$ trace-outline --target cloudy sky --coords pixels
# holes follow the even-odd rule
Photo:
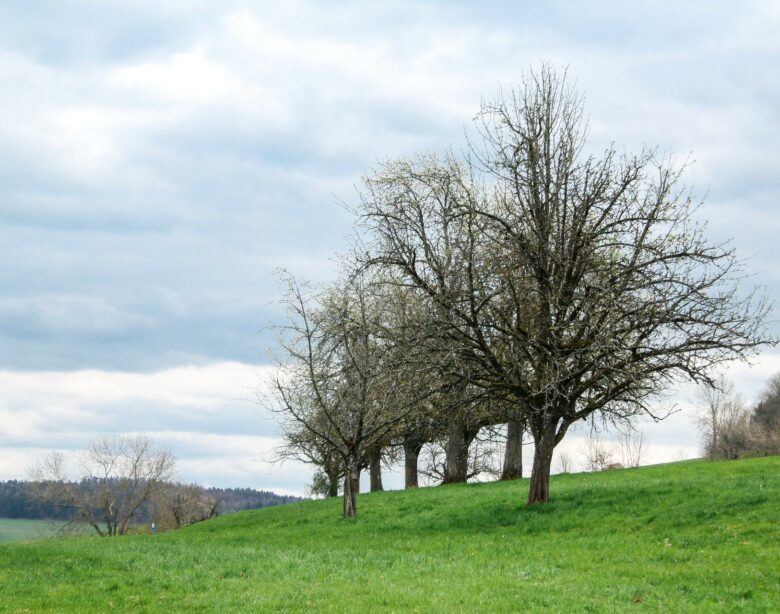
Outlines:
[[[341,202],[354,202],[356,181],[379,159],[464,145],[464,134],[482,99],[517,82],[523,70],[545,59],[566,67],[586,95],[593,146],[611,142],[630,151],[647,144],[696,160],[686,179],[707,203],[702,212],[714,240],[731,238],[771,297],[779,299],[780,169],[780,5],[776,2],[309,2],[59,1],[0,3],[0,479],[23,477],[34,459],[48,450],[75,450],[100,433],[146,432],[174,448],[183,480],[301,493],[310,475],[306,467],[269,463],[276,434],[273,420],[252,401],[266,374],[272,325],[280,320],[273,270],[280,265],[303,277],[321,281],[334,274],[333,254],[345,246],[352,222]],[[695,456],[698,444],[688,408],[666,423],[645,427],[653,461]],[[736,365],[730,374],[748,399],[754,398],[766,377],[780,370],[780,354],[768,349],[751,368]],[[694,399],[691,389],[670,392],[684,408]],[[566,448],[576,460],[580,440],[575,436]]]

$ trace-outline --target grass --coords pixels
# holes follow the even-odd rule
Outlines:
[[[14,519],[0,518],[0,542],[32,540],[56,536],[67,523],[62,521],[48,520]]]
[[[608,612],[780,612],[780,457],[718,463],[694,461],[645,468],[553,477],[554,503],[528,508],[522,505],[528,481],[446,487],[360,495],[357,521],[349,522],[339,518],[340,500],[312,501],[226,516],[173,533],[112,539],[84,537],[0,545],[0,612],[42,611],[225,612],[235,611]]]

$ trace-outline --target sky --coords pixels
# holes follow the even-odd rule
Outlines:
[[[636,151],[646,144],[692,162],[685,181],[705,203],[700,214],[713,241],[730,240],[748,263],[752,283],[765,286],[771,299],[779,299],[780,157],[780,5],[776,2],[326,2],[40,1],[0,3],[0,363],[0,479],[23,478],[37,459],[51,450],[76,451],[101,434],[147,433],[176,453],[180,479],[216,486],[247,486],[301,494],[310,477],[309,467],[272,462],[278,437],[273,416],[255,402],[268,377],[274,325],[282,320],[274,271],[282,266],[301,278],[325,282],[336,273],[335,254],[347,246],[358,181],[377,161],[427,151],[460,150],[480,102],[517,83],[524,71],[546,60],[564,68],[586,98],[592,148],[614,143],[619,150]],[[695,391],[681,383],[666,399],[683,410],[661,424],[644,424],[649,463],[693,457],[699,454],[699,437],[693,426]],[[755,399],[766,379],[780,370],[780,352],[767,347],[751,366],[735,365],[727,372],[748,402]],[[584,434],[576,432],[561,446],[578,463]],[[390,487],[402,484],[397,473],[387,478]]]

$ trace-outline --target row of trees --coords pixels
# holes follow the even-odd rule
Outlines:
[[[656,408],[656,395],[681,377],[713,385],[712,371],[727,360],[743,358],[774,339],[764,331],[770,305],[754,291],[740,292],[738,285],[745,271],[730,245],[711,243],[694,217],[697,206],[680,182],[684,168],[648,149],[632,156],[613,149],[590,153],[581,96],[568,85],[565,74],[544,65],[508,95],[483,104],[475,120],[477,130],[465,154],[425,155],[383,163],[363,181],[356,217],[357,239],[336,283],[317,289],[284,276],[285,302],[291,319],[281,335],[273,405],[279,409],[287,444],[286,453],[316,463],[331,495],[342,478],[345,517],[355,516],[360,470],[369,468],[373,478],[387,450],[403,450],[408,487],[417,485],[417,456],[425,442],[444,440],[444,483],[466,480],[470,445],[482,427],[506,424],[506,477],[520,476],[522,433],[529,432],[535,446],[527,504],[547,502],[553,451],[577,421],[624,424],[641,415],[664,418]]]

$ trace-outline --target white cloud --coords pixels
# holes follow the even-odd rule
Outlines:
[[[236,93],[239,83],[227,68],[208,59],[203,50],[197,48],[190,51],[175,53],[162,61],[156,60],[148,61],[119,68],[108,76],[109,82],[117,88],[135,90],[149,99],[160,97],[174,101],[190,100],[202,103],[222,99],[231,92]]]
[[[296,463],[281,465],[274,462],[273,448],[277,443],[275,418],[257,402],[270,374],[270,367],[230,362],[167,369],[149,373],[114,372],[95,370],[64,372],[0,371],[0,449],[0,479],[23,477],[34,460],[46,451],[80,449],[99,435],[146,433],[159,442],[171,447],[177,457],[181,478],[216,485],[241,485],[280,489],[302,493],[309,472]]]

